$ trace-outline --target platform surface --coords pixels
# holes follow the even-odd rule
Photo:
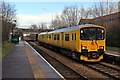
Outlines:
[[[29,78],[31,80],[35,80],[37,78],[64,78],[61,74],[50,65],[41,55],[26,42],[24,41],[20,41],[18,45],[17,43],[12,50],[6,55],[2,61],[2,76],[3,80],[5,78]]]
[[[3,58],[2,63],[2,78],[34,78],[32,71],[30,66],[29,61],[26,54],[25,53],[25,52],[22,47],[23,46],[25,45],[21,42],[20,43],[15,45],[13,49]]]

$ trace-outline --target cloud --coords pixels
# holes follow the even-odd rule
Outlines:
[[[46,14],[34,15],[20,14],[19,13],[16,17],[18,21],[18,27],[22,27],[20,26],[24,27],[22,26],[27,26],[27,27],[31,25],[32,24],[40,24],[41,22],[45,22],[46,24],[50,24],[52,20],[53,18],[54,20],[55,14],[51,13],[48,14]]]

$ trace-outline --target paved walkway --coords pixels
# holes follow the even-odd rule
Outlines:
[[[34,80],[34,78],[31,67],[30,68],[30,64],[28,60],[27,55],[26,55],[24,50],[23,50],[22,46],[24,46],[24,43],[20,42],[20,43],[15,45],[13,49],[6,55],[2,61],[2,78],[30,78]]]
[[[18,43],[20,44],[16,44],[12,50],[6,55],[2,61],[2,78],[5,80],[7,79],[5,78],[10,78],[8,79],[12,78],[11,80],[13,79],[14,80],[14,78],[18,78],[15,80],[19,79],[17,80],[21,79],[36,80],[40,80],[37,78],[43,78],[41,79],[49,78],[56,79],[60,78],[58,79],[65,78],[60,74],[58,74],[60,73],[56,71],[45,59],[38,53],[26,42],[21,41],[21,42]]]

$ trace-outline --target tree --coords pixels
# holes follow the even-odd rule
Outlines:
[[[9,39],[10,29],[13,29],[11,28],[15,27],[14,19],[16,14],[15,13],[16,11],[15,6],[3,1],[0,1],[1,5],[0,3],[0,14],[1,12],[0,17],[2,19],[0,19],[2,22],[2,42],[3,42]]]
[[[79,19],[80,19],[80,15],[79,8],[75,5],[76,6],[71,6],[65,7],[61,14],[62,15],[56,15],[56,17],[52,22],[52,26],[55,28],[70,27],[73,26],[78,25]]]
[[[91,12],[92,14],[91,10],[92,12],[91,8],[85,9],[85,8],[81,6],[80,11],[79,9],[80,15],[80,16],[82,19],[86,19],[91,17]]]
[[[52,26],[55,28],[60,28],[64,26],[64,24],[63,24],[61,16],[58,15],[57,14],[55,18],[52,22]]]
[[[93,17],[94,18],[106,15],[111,13],[118,12],[118,8],[117,3],[113,2],[98,2],[97,3],[96,2],[94,6],[91,10],[92,12],[91,16],[92,14]]]
[[[2,19],[7,22],[12,22],[15,17],[16,14],[14,13],[16,12],[15,5],[12,5],[6,2],[2,2],[1,7]]]
[[[34,29],[38,29],[37,25],[33,24],[32,24],[30,28],[31,29],[36,30]]]
[[[38,31],[38,28],[36,24],[32,24],[30,27],[30,31]]]
[[[39,26],[39,29],[47,29],[47,24],[45,22],[41,22]]]
[[[74,6],[66,7],[63,11],[61,17],[62,15],[62,20],[66,22],[67,23],[67,27],[68,25],[69,27],[77,25],[78,21],[79,21],[80,15],[78,7],[76,5]]]

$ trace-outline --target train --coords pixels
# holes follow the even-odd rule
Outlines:
[[[91,24],[83,24],[85,25],[81,25],[69,27],[55,30],[47,32],[43,32],[38,34],[38,40],[39,44],[47,45],[47,46],[52,48],[55,49],[59,50],[63,52],[69,56],[71,56],[71,57],[76,59],[79,60],[90,62],[98,62],[102,60],[103,58],[103,56],[106,50],[106,29],[102,26]]]
[[[23,40],[28,41],[33,41],[31,42],[38,41],[38,33],[30,33],[32,34],[27,34],[23,35]]]

